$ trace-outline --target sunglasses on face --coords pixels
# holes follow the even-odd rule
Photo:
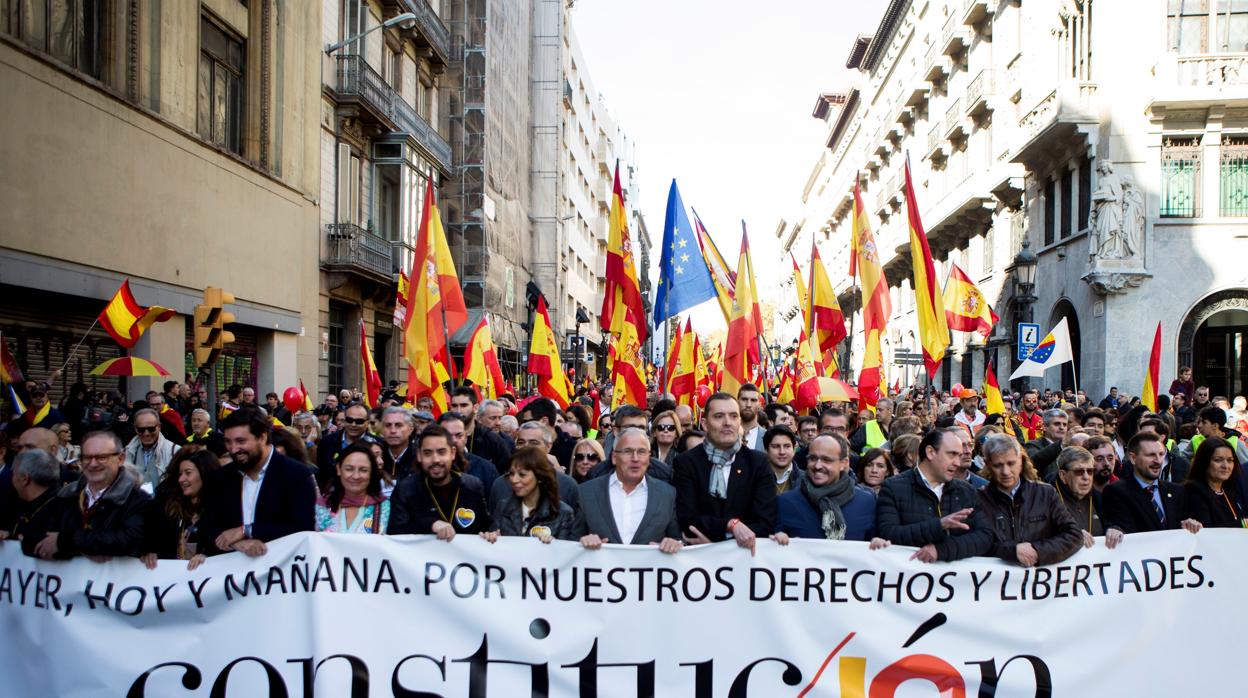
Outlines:
[[[344,423],[355,425],[362,425],[366,424],[368,420],[365,418],[343,418]]]
[[[676,426],[673,424],[660,424],[654,426],[654,430],[660,432],[673,432],[676,430]]]
[[[600,460],[597,454],[591,453],[578,453],[573,455],[574,461],[580,462],[582,461],[597,462]]]
[[[141,433],[152,433],[158,431],[159,427],[155,426],[141,427],[136,426],[135,428],[136,432]]]

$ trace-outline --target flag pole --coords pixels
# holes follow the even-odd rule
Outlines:
[[[63,373],[70,363],[85,340],[96,326],[99,322],[98,315],[87,331],[78,342],[68,356],[65,361],[58,370],[58,373]]]

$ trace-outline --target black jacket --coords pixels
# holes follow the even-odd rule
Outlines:
[[[29,502],[13,497],[13,510],[4,512],[13,517],[0,528],[9,532],[11,540],[21,538],[21,547],[24,553],[33,557],[35,547],[46,535],[51,530],[56,530],[58,518],[57,497],[57,488],[49,487],[42,495]]]
[[[1234,484],[1230,482],[1224,483],[1222,495],[1216,495],[1206,483],[1190,481],[1183,485],[1184,493],[1184,504],[1181,515],[1182,519],[1193,518],[1206,527],[1219,528],[1243,528],[1242,520],[1248,518],[1243,500]]]
[[[131,469],[122,466],[117,479],[88,515],[84,513],[79,501],[86,483],[85,477],[74,483],[62,487],[53,506],[58,507],[53,524],[59,532],[57,558],[65,559],[81,555],[116,556],[138,556],[142,551],[147,513],[152,498],[140,488],[140,482]]]
[[[389,535],[414,534],[430,534],[434,523],[443,519],[438,508],[448,515],[456,533],[474,534],[489,530],[490,514],[481,481],[474,476],[452,473],[452,483],[458,486],[458,491],[449,502],[439,500],[436,504],[423,475],[414,475],[401,480],[391,495],[390,516],[387,531]]]
[[[492,463],[499,473],[506,473],[509,469],[512,450],[502,436],[495,432],[478,424],[474,424],[473,432],[468,438],[467,451]]]
[[[251,537],[267,542],[301,531],[315,531],[316,486],[308,467],[287,458],[273,449],[257,498]],[[231,464],[212,473],[204,485],[202,497],[204,510],[199,523],[201,551],[209,555],[224,552],[216,549],[214,540],[223,532],[243,525],[242,500],[242,483],[244,475],[237,465]]]
[[[1025,444],[1025,449],[1036,470],[1041,476],[1046,477],[1056,471],[1057,460],[1063,447],[1061,442],[1052,442],[1042,436]]]
[[[166,511],[168,497],[158,492],[158,496],[154,498],[152,504],[148,509],[144,541],[142,553],[156,553],[159,559],[176,559],[183,531],[188,528],[192,529],[188,542],[200,543],[197,526],[188,521],[174,520]]]
[[[407,448],[396,461],[392,455],[388,445],[383,445],[383,458],[386,469],[393,474],[395,480],[402,480],[408,475],[419,472],[420,468],[417,458],[417,447],[415,441],[409,439]]]
[[[683,533],[688,533],[692,525],[713,542],[724,540],[729,535],[727,524],[734,518],[749,526],[758,537],[766,537],[774,532],[778,513],[775,489],[775,479],[765,454],[742,446],[737,452],[728,478],[725,500],[712,497],[710,493],[711,462],[704,447],[699,446],[678,455],[673,464],[673,484],[677,492],[677,519]]]
[[[1094,488],[1080,501],[1058,477],[1053,484],[1056,489],[1061,500],[1079,528],[1087,531],[1094,536],[1101,536],[1105,534],[1106,523],[1103,517],[1103,509],[1101,493]]]
[[[1009,562],[1018,563],[1016,545],[1025,542],[1030,543],[1037,553],[1037,565],[1045,565],[1060,562],[1077,552],[1083,541],[1082,532],[1052,486],[1023,480],[1012,499],[990,483],[979,490],[979,497],[985,514],[992,522],[995,538],[991,554]]]
[[[547,498],[543,495],[535,509],[526,520],[522,514],[521,500],[514,495],[501,498],[493,507],[490,530],[496,531],[505,536],[530,536],[533,528],[541,526],[548,528],[552,537],[559,540],[576,541],[581,537],[582,532],[577,530],[575,511],[565,502],[560,502],[557,511],[553,511]]]
[[[935,546],[939,560],[950,561],[988,554],[992,548],[994,535],[991,523],[983,511],[976,490],[965,480],[954,479],[944,484],[939,502],[934,492],[923,482],[918,467],[883,481],[878,495],[877,504],[877,535],[897,544],[918,547],[930,544]],[[946,530],[941,527],[940,517],[967,508],[976,510],[966,520],[969,530]]]
[[[1124,533],[1132,533],[1180,528],[1185,497],[1183,488],[1179,485],[1163,481],[1157,481],[1166,518],[1164,524],[1158,519],[1149,491],[1141,487],[1134,474],[1130,473],[1126,477],[1106,486],[1102,492],[1103,514],[1109,528],[1117,528]]]

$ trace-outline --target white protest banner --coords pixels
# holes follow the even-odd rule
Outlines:
[[[865,544],[798,540],[786,548],[762,541],[756,557],[728,542],[667,555],[643,546],[587,551],[569,542],[544,546],[534,539],[503,539],[495,545],[463,535],[448,543],[427,537],[303,534],[272,543],[264,557],[218,556],[191,573],[179,562],[162,562],[151,572],[134,560],[45,562],[25,557],[14,543],[0,543],[0,624],[6,629],[0,674],[5,696],[272,696],[526,697],[531,696],[870,696],[1167,696],[1238,695],[1248,601],[1248,536],[1240,529],[1130,535],[1114,552],[1098,544],[1059,565],[1029,570],[986,559],[928,565],[909,560],[911,548],[868,551]]]

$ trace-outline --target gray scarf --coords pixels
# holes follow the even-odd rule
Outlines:
[[[852,500],[854,487],[852,478],[842,476],[832,483],[821,487],[815,486],[809,477],[803,478],[800,484],[800,490],[807,500],[821,512],[821,526],[827,540],[844,540],[847,524],[841,508]]]

